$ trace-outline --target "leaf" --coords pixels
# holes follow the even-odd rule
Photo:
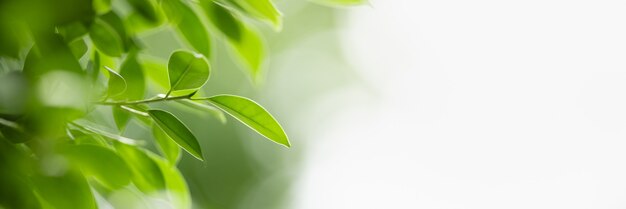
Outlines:
[[[193,89],[197,89],[203,86],[207,81],[210,75],[210,67],[205,57],[201,55],[186,51],[175,51],[170,57],[168,64],[168,71],[170,83],[170,91]]]
[[[116,126],[121,134],[122,133],[123,133],[127,125],[130,121],[131,117],[130,113],[119,106],[113,106],[112,109],[112,113]]]
[[[111,9],[111,0],[93,0],[93,7],[97,14],[103,14],[109,12]]]
[[[265,137],[279,144],[289,147],[290,145],[288,138],[280,124],[275,119],[272,115],[257,103],[249,99],[243,97],[231,95],[218,95],[211,97],[202,99],[206,100],[215,106],[231,115],[232,116],[249,127]]]
[[[136,52],[129,52],[129,54],[121,65],[120,70],[120,75],[125,79],[127,86],[126,91],[122,94],[116,97],[117,99],[124,100],[138,100],[143,99],[145,92],[146,84],[144,74],[142,67],[137,60],[137,56]]]
[[[159,19],[160,19],[153,1],[149,0],[128,0],[127,2],[130,4],[137,13],[138,14],[146,20],[150,22],[155,23],[159,21]]]
[[[122,94],[127,89],[127,85],[125,79],[119,74],[110,68],[106,66],[105,67],[109,73],[108,90],[108,95],[111,96],[116,96]]]
[[[323,5],[328,6],[352,6],[368,4],[370,2],[367,0],[309,0],[312,2]]]
[[[79,59],[84,56],[88,49],[83,39],[78,39],[69,43],[68,47],[69,47],[72,53],[75,57],[77,59]]]
[[[112,189],[119,189],[130,183],[131,172],[129,167],[122,159],[122,158],[113,151],[104,147],[96,145],[75,145],[67,148],[64,152],[65,154],[72,163],[80,168],[85,175],[92,176],[104,185]]]
[[[162,6],[171,24],[176,28],[178,33],[184,38],[187,44],[193,47],[193,48],[207,57],[210,57],[211,48],[210,37],[207,29],[194,10],[181,1],[175,0],[168,1],[162,1]]]
[[[165,179],[166,186],[168,195],[173,206],[178,209],[190,209],[192,205],[190,193],[184,178],[175,166],[171,166],[167,164],[164,160],[154,155],[150,155],[152,158],[158,165],[162,172]]]
[[[160,191],[165,188],[165,182],[164,177],[158,165],[149,156],[148,151],[132,146],[120,143],[114,143],[114,145],[120,155],[128,164],[130,168],[132,175],[132,180],[137,187],[138,188],[145,193],[151,193]]]
[[[211,1],[211,2],[201,4],[203,8],[208,15],[208,18],[213,25],[224,35],[233,41],[238,42],[241,38],[242,34],[241,24],[238,19],[234,16],[232,12],[225,7],[215,2]]]
[[[92,25],[89,32],[89,36],[91,37],[92,41],[98,50],[107,55],[115,57],[120,57],[124,50],[124,43],[122,38],[115,30],[112,26],[100,19],[96,19]]]
[[[96,134],[105,138],[114,140],[118,142],[130,145],[139,145],[143,144],[143,141],[139,141],[122,136],[110,133],[110,132],[105,131],[98,125],[92,122],[85,120],[78,120],[74,122],[73,121],[72,125],[82,131],[86,133]]]
[[[231,0],[241,7],[247,13],[254,17],[267,22],[273,26],[276,31],[280,31],[282,28],[282,15],[274,5],[271,0]]]
[[[38,195],[48,203],[55,208],[71,208],[92,209],[96,208],[95,200],[86,179],[77,171],[70,170],[59,176],[51,176],[39,175],[33,176],[32,180]]]
[[[180,148],[172,138],[170,138],[162,129],[155,125],[152,128],[152,130],[153,136],[158,145],[158,147],[161,152],[166,158],[168,161],[170,165],[176,165],[176,164],[180,158]]]
[[[226,118],[223,112],[223,111],[212,106],[207,105],[193,101],[189,100],[176,100],[177,102],[182,104],[188,107],[190,107],[200,111],[204,113],[208,113],[215,118],[219,120],[222,124],[226,123]]]
[[[200,160],[204,160],[202,154],[200,146],[195,136],[191,132],[180,120],[170,113],[162,110],[149,110],[148,113],[154,120],[159,127],[172,139],[182,148],[195,157]]]
[[[264,60],[266,60],[266,48],[265,43],[258,32],[252,28],[242,25],[241,37],[239,41],[229,40],[229,44],[233,50],[237,58],[250,75],[253,81],[257,82],[262,77]]]

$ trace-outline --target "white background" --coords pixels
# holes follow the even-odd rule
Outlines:
[[[343,39],[345,52],[367,86],[349,86],[325,97],[315,106],[319,111],[335,107],[334,113],[321,116],[313,110],[311,117],[324,117],[324,122],[309,133],[310,146],[301,176],[296,180],[291,208],[306,209],[454,208],[488,209],[515,208],[626,208],[626,1],[588,0],[527,0],[523,1],[483,0],[373,0],[370,6],[352,8],[347,22]]]

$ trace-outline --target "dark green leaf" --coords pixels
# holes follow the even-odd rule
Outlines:
[[[93,0],[93,7],[97,14],[103,14],[109,12],[111,9],[111,0]]]
[[[207,81],[210,75],[210,67],[207,60],[203,55],[185,51],[175,51],[170,57],[168,65],[168,73],[170,81],[170,91],[193,89],[197,89],[203,86]]]
[[[285,146],[290,147],[290,144],[288,138],[280,124],[276,121],[272,115],[257,103],[249,99],[243,97],[231,95],[218,95],[208,98],[204,98],[212,104],[226,112],[232,116],[268,139]]]
[[[273,4],[271,0],[230,0],[235,2],[247,13],[254,17],[267,22],[273,26],[275,30],[281,30],[282,26],[282,14],[278,10]]]
[[[176,165],[176,164],[180,158],[180,148],[173,139],[168,136],[163,130],[156,125],[155,124],[152,128],[152,130],[153,136],[156,141],[158,145],[158,147],[161,152],[166,158],[170,164],[171,165]]]
[[[145,193],[151,193],[160,191],[165,189],[165,182],[164,177],[158,165],[148,156],[149,151],[143,150],[139,148],[132,146],[120,143],[114,143],[115,147],[120,155],[128,164],[132,173],[132,179],[134,183],[139,189]]]
[[[161,129],[182,148],[195,157],[200,160],[203,160],[203,158],[200,146],[196,138],[192,133],[180,120],[170,113],[162,110],[149,110],[148,112],[150,115]]]
[[[118,106],[113,106],[112,108],[112,112],[115,124],[120,132],[121,133],[123,133],[125,129],[131,118],[131,117],[130,113],[126,110],[122,109],[122,107]]]
[[[119,74],[115,71],[110,68],[105,66],[109,74],[108,89],[108,95],[112,97],[112,96],[116,96],[121,94],[125,92],[127,88],[127,85],[125,79]]]
[[[236,18],[232,12],[225,7],[215,2],[212,1],[207,3],[202,4],[204,9],[208,15],[208,18],[211,22],[220,32],[233,41],[237,42],[241,39],[242,27],[240,22]]]
[[[128,0],[128,2],[138,14],[146,20],[150,22],[158,22],[160,18],[156,10],[155,2],[154,2],[150,0]]]
[[[84,56],[88,49],[83,39],[78,39],[69,43],[69,47],[72,53],[76,58],[77,59],[79,59]]]
[[[91,27],[89,34],[94,44],[101,52],[110,56],[117,57],[121,56],[124,50],[124,43],[122,37],[117,33],[113,27],[104,21],[97,18]]]
[[[190,193],[184,178],[175,166],[171,166],[166,162],[162,159],[154,155],[150,155],[155,162],[157,163],[163,174],[166,183],[167,193],[170,198],[173,208],[180,209],[191,209],[192,203]]]
[[[263,69],[263,65],[266,58],[266,48],[265,43],[258,32],[252,28],[242,24],[241,36],[239,41],[229,40],[229,44],[232,48],[237,58],[250,75],[253,81],[259,81],[262,77]]]
[[[92,176],[104,185],[112,189],[118,189],[130,183],[131,171],[127,164],[113,151],[105,147],[94,145],[75,145],[66,148],[65,153],[72,164],[78,166],[85,175]]]

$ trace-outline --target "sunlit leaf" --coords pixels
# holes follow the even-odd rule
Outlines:
[[[150,115],[161,129],[182,148],[195,157],[200,160],[203,160],[203,158],[200,146],[196,138],[192,133],[180,120],[170,113],[162,110],[149,110],[148,112]]]
[[[111,0],[93,0],[93,7],[97,14],[103,14],[109,12],[111,9]]]
[[[287,136],[281,126],[268,111],[255,102],[249,99],[243,97],[231,95],[219,95],[207,98],[202,98],[226,112],[249,127],[265,137],[279,144],[290,147],[290,144]]]
[[[229,0],[234,2],[243,9],[247,13],[253,17],[260,19],[269,23],[274,27],[274,29],[278,31],[282,29],[282,15],[274,5],[271,0]]]
[[[201,4],[203,8],[207,14],[210,21],[222,34],[233,41],[237,42],[241,39],[242,27],[241,23],[236,18],[232,12],[222,5],[212,1]]]
[[[160,128],[156,125],[155,124],[152,128],[152,130],[153,136],[156,141],[158,145],[158,147],[161,152],[166,158],[168,161],[170,165],[176,165],[176,164],[180,158],[180,148],[176,142],[171,138]]]
[[[90,29],[89,34],[94,44],[101,52],[110,56],[119,57],[123,53],[124,49],[124,43],[122,37],[117,33],[113,27],[102,20],[98,19],[93,23]]]
[[[130,183],[131,171],[127,164],[114,151],[104,147],[95,145],[74,145],[66,148],[65,153],[72,164],[78,166],[85,175],[92,176],[103,184],[112,189],[118,189]]]
[[[125,92],[127,88],[127,83],[123,77],[118,73],[110,68],[105,66],[109,74],[108,89],[108,95],[111,96],[116,96],[121,94]]]
[[[150,193],[157,192],[165,188],[165,182],[164,177],[158,165],[152,160],[147,153],[148,151],[132,146],[120,143],[114,143],[115,147],[120,155],[128,164],[132,173],[132,180],[135,185],[142,191],[146,193]]]
[[[38,175],[33,177],[32,180],[36,188],[37,194],[49,204],[55,208],[72,208],[95,209],[96,206],[94,198],[85,178],[77,171],[70,170],[61,175],[55,176]]]
[[[207,60],[203,55],[185,51],[175,51],[170,57],[168,65],[168,71],[170,83],[170,91],[184,90],[191,89],[196,89],[202,87],[207,81],[210,75],[210,67]]]
[[[248,26],[242,25],[241,29],[241,36],[239,41],[229,40],[229,44],[233,50],[237,60],[239,60],[242,65],[250,75],[253,81],[259,81],[262,77],[264,61],[266,60],[266,48],[265,43],[258,32],[254,29]]]
[[[181,1],[162,1],[162,6],[171,24],[185,40],[185,42],[193,47],[193,48],[207,57],[210,57],[211,48],[210,37],[206,27],[193,9]]]
[[[194,101],[186,100],[175,100],[178,102],[188,107],[194,108],[195,109],[202,113],[207,113],[217,119],[222,123],[226,123],[226,118],[224,114],[221,110],[211,106]]]

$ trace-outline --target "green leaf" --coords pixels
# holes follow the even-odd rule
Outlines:
[[[170,83],[170,91],[193,89],[197,89],[203,86],[207,81],[210,75],[210,67],[207,60],[203,55],[185,51],[175,51],[170,57],[168,64],[168,71]]]
[[[269,139],[279,144],[290,147],[290,144],[288,138],[280,124],[276,121],[272,115],[257,103],[249,99],[243,97],[231,95],[218,95],[207,98],[203,98],[215,106],[221,109],[260,134]]]
[[[159,21],[159,16],[156,10],[156,6],[154,1],[148,0],[128,0],[127,2],[131,5],[136,12],[147,21],[155,23]]]
[[[276,31],[280,31],[282,28],[282,15],[274,5],[271,0],[231,0],[241,7],[247,13],[254,17],[267,22],[273,26]]]
[[[130,113],[126,110],[122,109],[122,107],[118,106],[113,106],[112,109],[112,113],[116,126],[121,134],[122,133],[123,133],[125,129],[131,118],[131,117]]]
[[[159,127],[182,148],[195,157],[200,160],[203,160],[203,158],[200,146],[196,138],[192,133],[180,120],[170,113],[162,110],[149,110],[148,113],[154,120]]]
[[[265,42],[257,31],[250,27],[243,26],[240,40],[238,41],[229,40],[229,44],[233,50],[237,58],[250,75],[253,81],[258,82],[262,78],[263,68],[264,61],[266,60],[266,49]]]
[[[120,143],[114,143],[115,146],[118,152],[121,156],[128,164],[130,168],[132,175],[132,180],[137,187],[138,188],[145,193],[151,193],[160,191],[165,189],[165,182],[164,177],[158,165],[149,156],[148,151],[132,146]]]
[[[109,74],[108,89],[108,95],[112,97],[115,96],[119,95],[125,92],[127,88],[127,85],[125,79],[119,74],[117,72],[106,66],[105,67],[106,68]]]
[[[97,14],[103,14],[109,12],[111,9],[111,0],[93,0],[93,7]]]
[[[184,178],[175,166],[171,166],[166,162],[162,159],[155,155],[150,155],[152,158],[158,165],[162,172],[165,179],[166,186],[168,195],[172,204],[173,208],[180,209],[192,209],[192,203],[190,193]]]
[[[213,25],[224,35],[233,41],[239,42],[242,33],[241,24],[231,11],[227,8],[218,3],[211,1],[212,2],[202,3],[203,8],[208,15],[208,18]]]
[[[331,6],[352,6],[368,4],[370,2],[367,0],[309,0],[312,2],[317,3],[322,5]]]
[[[69,43],[68,47],[69,47],[72,53],[76,58],[77,59],[79,59],[84,56],[88,49],[83,39],[78,39]]]
[[[92,176],[104,185],[112,189],[119,189],[130,183],[131,172],[129,167],[122,159],[122,158],[113,151],[105,147],[94,145],[75,145],[67,148],[64,152],[72,164],[78,166],[85,175]]]
[[[124,50],[124,44],[123,40],[113,27],[104,21],[100,19],[96,19],[92,25],[89,32],[89,36],[91,37],[92,41],[98,50],[107,55],[115,57],[120,57]]]
[[[116,99],[125,100],[138,100],[143,99],[145,93],[146,83],[143,70],[141,65],[137,62],[137,56],[136,52],[130,52],[129,54],[121,65],[120,70],[120,75],[125,79],[127,86],[126,91],[122,94],[116,97]]]
[[[176,100],[177,102],[182,104],[188,107],[190,107],[202,112],[203,113],[208,113],[215,118],[219,120],[222,124],[226,123],[226,118],[223,112],[223,111],[212,106],[207,105],[197,102],[189,100]]]
[[[162,1],[162,6],[171,24],[176,28],[178,33],[185,39],[186,43],[207,57],[210,57],[211,48],[210,45],[210,37],[206,27],[193,9],[182,2],[177,0],[171,0],[169,1]]]
[[[39,175],[33,176],[32,180],[36,189],[37,194],[49,204],[55,208],[71,208],[92,209],[96,208],[95,200],[86,179],[77,171],[70,170],[59,176],[51,176]]]
[[[162,129],[155,125],[152,128],[152,130],[153,136],[157,143],[160,151],[166,158],[168,161],[170,165],[176,165],[176,164],[180,158],[180,148],[172,138],[170,138]]]

